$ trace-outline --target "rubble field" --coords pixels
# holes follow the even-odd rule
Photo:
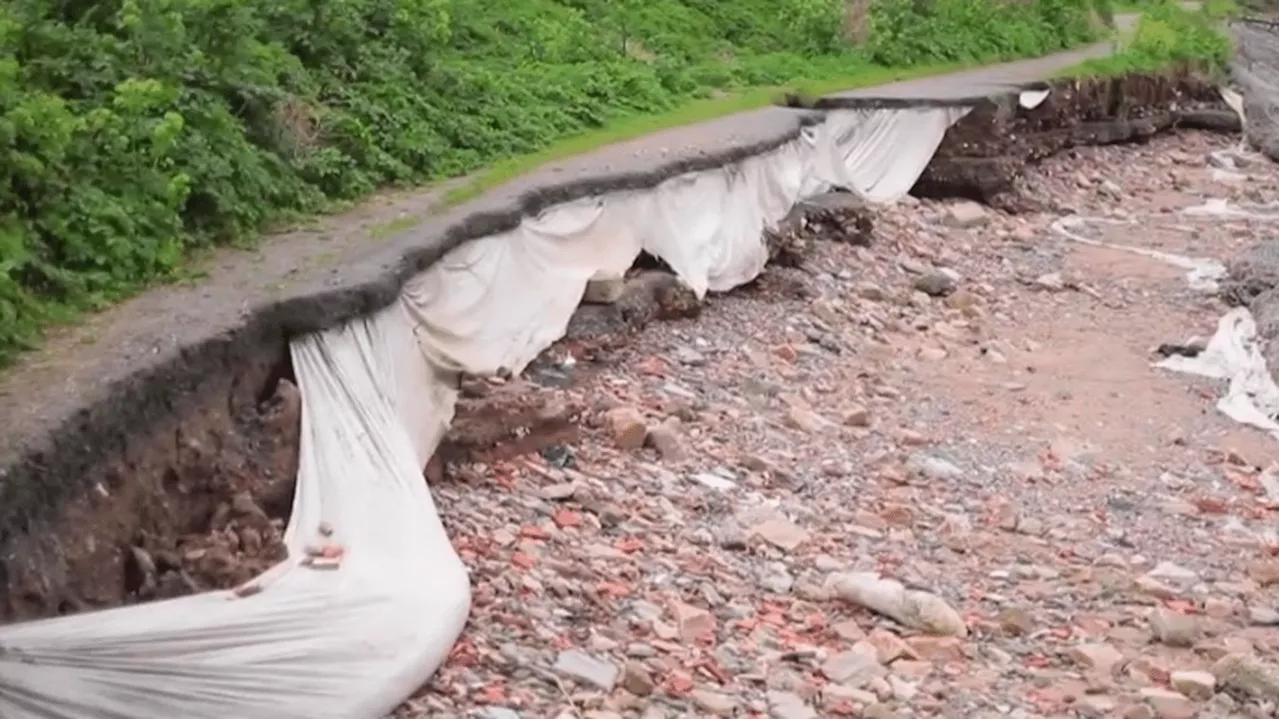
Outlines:
[[[1243,207],[1276,202],[1275,166],[1220,135],[1185,131],[1141,144],[1070,150],[1023,172],[1015,191],[1045,209],[1011,215],[966,202],[914,200],[868,211],[832,195],[815,204],[779,244],[782,259],[752,285],[692,307],[673,300],[614,311],[614,324],[575,322],[568,337],[520,378],[467,379],[455,429],[428,473],[450,536],[473,574],[474,608],[469,627],[433,683],[403,706],[396,717],[816,717],[1259,717],[1276,716],[1276,439],[1233,422],[1213,408],[1222,383],[1154,368],[1158,347],[1209,337],[1229,305],[1216,295],[1191,289],[1181,268],[1130,251],[1075,243],[1050,227],[1066,214],[1103,218],[1097,241],[1228,262],[1261,242],[1274,242],[1275,221],[1180,214],[1215,197]],[[481,432],[473,417],[514,418]]]

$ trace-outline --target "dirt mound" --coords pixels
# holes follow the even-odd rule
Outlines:
[[[1221,284],[1221,296],[1231,305],[1248,306],[1256,321],[1266,360],[1274,378],[1280,378],[1278,370],[1278,337],[1280,333],[1280,298],[1276,268],[1280,263],[1280,245],[1275,241],[1265,241],[1256,245],[1228,265],[1228,277]]]
[[[1228,265],[1228,276],[1221,286],[1221,293],[1224,300],[1233,305],[1247,305],[1259,294],[1276,291],[1278,283],[1276,269],[1280,262],[1280,250],[1275,242],[1261,242]]]
[[[1280,103],[1277,99],[1280,85],[1277,78],[1280,61],[1278,51],[1277,25],[1275,21],[1244,20],[1231,24],[1236,47],[1236,57],[1231,66],[1232,80],[1243,96],[1247,139],[1254,148],[1277,161],[1279,152],[1278,137],[1280,117]]]
[[[1238,132],[1239,120],[1222,101],[1215,86],[1198,76],[1177,75],[1165,77],[1134,76],[1066,81],[1053,84],[1051,94],[1032,110],[1016,107],[1012,100],[986,102],[955,124],[946,135],[936,155],[911,192],[914,196],[933,198],[961,197],[1014,210],[1026,208],[1026,199],[1011,197],[1015,181],[1028,165],[1073,147],[1143,141],[1160,132],[1182,126]]]

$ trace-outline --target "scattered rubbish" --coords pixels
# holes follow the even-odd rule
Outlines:
[[[1157,346],[1156,353],[1164,357],[1179,356],[1191,358],[1196,357],[1205,349],[1204,344],[1185,344],[1165,343]]]

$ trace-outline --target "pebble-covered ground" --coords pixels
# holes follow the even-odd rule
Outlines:
[[[470,624],[444,668],[396,717],[574,718],[665,717],[1265,717],[1276,716],[1277,586],[1276,439],[1215,411],[1222,383],[1156,369],[1154,347],[1209,337],[1225,307],[1215,296],[1189,288],[1182,269],[1144,255],[1072,242],[1049,227],[1068,212],[1114,220],[1090,226],[1101,241],[1223,261],[1276,232],[1276,220],[1190,216],[1179,211],[1215,197],[1239,204],[1277,201],[1277,169],[1267,160],[1210,153],[1234,148],[1229,138],[1185,132],[1138,146],[1092,148],[1053,159],[1028,173],[1023,189],[1056,212],[1012,217],[972,206],[908,202],[878,211],[869,246],[816,242],[800,268],[771,267],[755,285],[709,301],[698,319],[651,324],[602,364],[577,362],[572,383],[550,394],[587,407],[580,440],[502,461],[456,466],[432,486],[448,529],[472,574],[474,604]]]

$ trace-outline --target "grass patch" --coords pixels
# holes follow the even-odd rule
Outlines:
[[[591,152],[605,146],[634,139],[665,130],[690,125],[772,105],[785,93],[794,92],[810,95],[819,95],[958,71],[976,65],[971,61],[903,69],[866,66],[858,72],[844,76],[757,88],[727,96],[696,100],[664,114],[621,118],[603,128],[559,141],[540,151],[502,160],[482,170],[471,180],[445,194],[441,207],[451,207],[470,200],[544,165]]]

